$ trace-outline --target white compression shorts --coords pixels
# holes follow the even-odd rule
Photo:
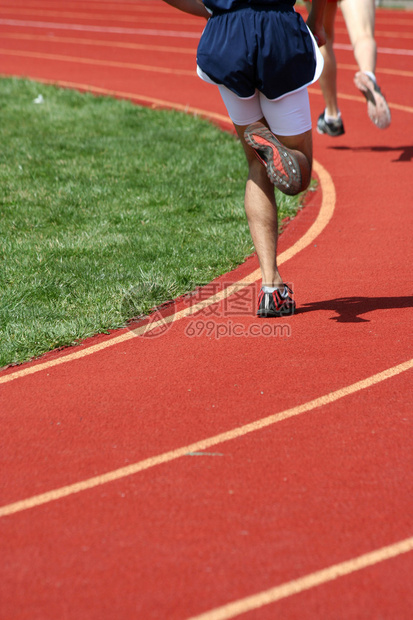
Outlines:
[[[251,98],[241,98],[223,85],[218,85],[219,90],[230,118],[235,125],[244,126],[265,118],[271,130],[275,135],[286,136],[294,136],[304,133],[312,128],[311,116],[308,92],[306,87],[288,94],[276,100],[269,100],[258,90]]]
[[[205,81],[218,87],[230,118],[235,125],[244,126],[265,118],[272,132],[277,135],[284,136],[292,136],[304,133],[312,129],[311,115],[307,85],[273,100],[268,99],[264,94],[256,90],[252,97],[242,98],[222,84],[215,82],[197,66],[198,76]],[[323,69],[324,61],[320,51],[310,30],[316,61],[316,71],[312,83],[318,80]]]

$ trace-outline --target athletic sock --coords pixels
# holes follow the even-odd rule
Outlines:
[[[284,284],[284,289],[282,290],[277,287],[275,287],[263,286],[262,289],[264,293],[272,293],[277,290],[279,290],[281,297],[286,298],[288,295],[288,290]]]
[[[324,112],[324,119],[327,123],[336,122],[341,119],[341,113],[339,109],[338,114],[337,116],[329,116],[326,109]]]
[[[367,75],[374,83],[377,83],[376,78],[373,72],[367,71],[362,72]]]

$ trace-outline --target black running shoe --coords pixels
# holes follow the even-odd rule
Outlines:
[[[292,298],[293,292],[287,285],[284,285],[284,291],[282,292],[278,289],[271,293],[265,292],[261,288],[258,299],[258,306],[257,315],[261,317],[280,317],[293,315],[295,311],[295,303]]]
[[[324,116],[324,112],[318,117],[317,128],[317,132],[320,134],[326,134],[332,137],[337,137],[345,133],[344,127],[341,117],[334,121],[326,121]]]

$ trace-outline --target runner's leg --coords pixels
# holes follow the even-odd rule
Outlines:
[[[311,120],[307,89],[291,94],[281,100],[271,101],[259,93],[248,99],[241,99],[221,85],[219,88],[230,117],[233,122],[245,153],[248,165],[248,175],[245,193],[245,209],[250,230],[261,268],[263,286],[283,288],[283,282],[278,270],[277,261],[277,247],[278,231],[277,208],[273,185],[269,179],[265,168],[257,157],[254,149],[246,142],[244,134],[246,128],[252,123],[259,121],[268,127],[272,132],[287,148],[292,150],[300,166],[302,184],[301,191],[307,187],[311,179],[312,159],[312,145]]]
[[[386,129],[391,123],[391,113],[387,102],[377,83],[375,75],[377,56],[377,46],[374,38],[375,16],[375,0],[342,0],[341,8],[353,48],[355,57],[360,70],[355,74],[354,81],[356,86],[366,98],[368,115],[371,120],[379,129]]]
[[[334,26],[337,9],[337,3],[327,3],[324,15],[324,27],[326,34],[326,44],[320,48],[322,54],[324,59],[324,67],[319,81],[323,96],[326,106],[326,110],[329,117],[337,118],[339,114],[339,110],[337,96],[337,68],[336,59],[333,47],[334,41]]]
[[[256,250],[260,266],[263,286],[282,288],[283,282],[278,270],[277,261],[278,217],[274,190],[274,186],[269,179],[264,167],[257,158],[254,150],[245,142],[244,133],[247,126],[234,125],[245,152],[248,165],[248,176],[246,184],[244,205],[251,236]]]
[[[334,42],[334,30],[337,7],[337,2],[328,2],[325,7],[323,23],[326,35],[326,44],[320,48],[324,61],[324,67],[319,81],[325,103],[325,107],[328,117],[335,118],[339,117],[339,110],[337,96],[337,68],[336,59],[333,46]],[[309,10],[309,1],[305,2],[307,10]]]
[[[360,70],[375,73],[377,53],[377,46],[374,38],[375,16],[375,0],[342,0],[341,5],[341,9],[353,49],[355,58]]]

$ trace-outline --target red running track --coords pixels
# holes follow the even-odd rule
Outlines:
[[[258,320],[248,311],[258,289],[255,258],[189,300],[179,300],[170,310],[176,318],[158,338],[156,324],[146,337],[126,330],[92,339],[82,345],[0,373],[2,436],[2,557],[0,595],[0,615],[8,620],[195,618],[316,619],[366,618],[409,619],[413,616],[413,518],[411,355],[411,280],[410,257],[413,84],[413,13],[378,10],[376,28],[379,51],[378,79],[390,103],[394,122],[386,132],[376,130],[367,118],[364,100],[353,87],[354,61],[341,20],[337,35],[340,103],[348,133],[336,140],[315,134],[316,171],[322,187],[281,237],[282,273],[295,287],[299,310],[295,317],[279,321]],[[6,0],[0,8],[1,72],[103,93],[112,92],[144,104],[198,110],[228,128],[225,111],[214,88],[202,83],[194,74],[196,44],[203,22],[179,13],[156,0],[105,2]],[[314,122],[323,106],[318,87],[311,89]],[[202,300],[206,306],[197,316],[189,313]]]

